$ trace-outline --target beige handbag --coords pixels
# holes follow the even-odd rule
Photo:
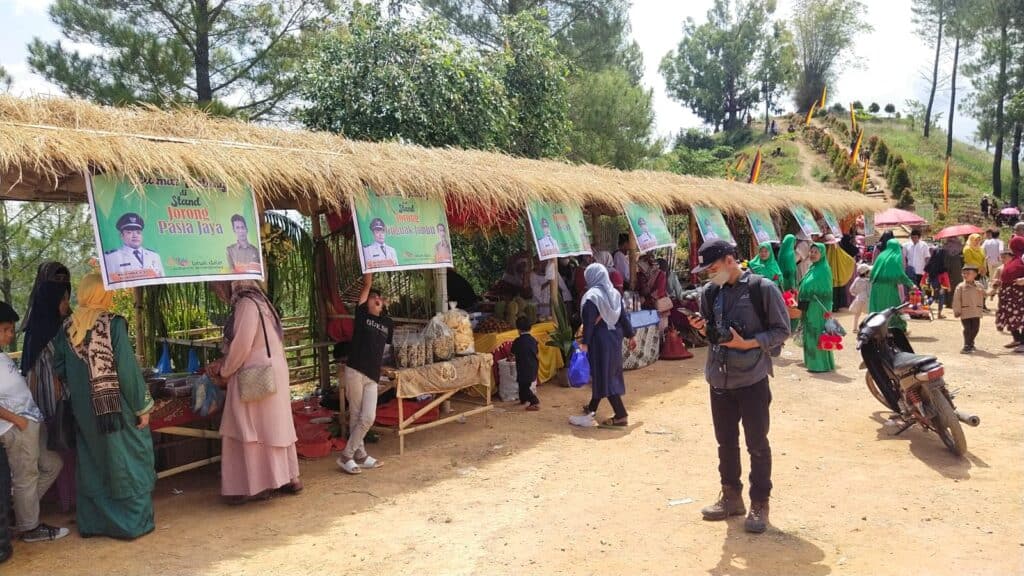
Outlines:
[[[274,370],[272,364],[254,366],[242,369],[236,374],[240,397],[243,402],[252,402],[259,401],[275,393],[276,385],[274,378]],[[263,333],[268,361],[271,357],[268,337],[262,310],[257,303],[257,308]]]

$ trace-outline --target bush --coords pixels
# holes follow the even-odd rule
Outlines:
[[[868,106],[868,111],[873,114],[875,114],[879,112],[880,111],[880,107],[878,103],[874,102],[873,102]]]
[[[888,147],[884,140],[879,139],[876,146],[873,151],[872,160],[873,164],[878,167],[886,166],[890,155]]]
[[[906,164],[901,162],[896,164],[891,172],[888,180],[890,187],[894,194],[907,188],[911,188],[912,184],[909,175],[908,169]]]
[[[842,103],[837,102],[830,108],[830,112],[831,111],[839,113],[844,113],[846,110]]]
[[[712,150],[715,146],[714,139],[708,134],[700,130],[694,128],[690,128],[685,132],[678,135],[675,140],[674,148],[684,147],[693,150]]]
[[[866,151],[869,156],[873,154],[875,149],[878,144],[879,140],[878,136],[873,135],[868,139]]]
[[[895,113],[896,111],[895,105],[890,103],[885,105],[884,111],[890,115]]]
[[[862,103],[858,100],[855,100],[852,104],[853,109],[859,111],[863,111],[864,107]]]
[[[910,208],[914,206],[914,198],[912,192],[910,188],[904,188],[902,192],[899,197],[897,204],[897,208],[904,209]]]
[[[725,132],[721,139],[721,143],[734,148],[739,149],[749,144],[753,141],[754,135],[750,129],[746,128],[739,129]]]

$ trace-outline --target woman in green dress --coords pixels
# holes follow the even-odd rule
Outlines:
[[[758,247],[758,253],[750,260],[749,267],[752,272],[769,280],[775,283],[781,290],[783,282],[783,273],[776,259],[772,250],[771,242],[763,242]]]
[[[782,240],[778,257],[778,263],[782,276],[782,290],[785,291],[797,288],[796,280],[797,274],[797,265],[795,248],[796,244],[796,237],[791,234],[787,234]]]
[[[903,259],[902,247],[899,241],[893,238],[887,241],[885,249],[877,257],[871,273],[872,284],[869,299],[869,313],[880,312],[884,310],[901,304],[902,300],[899,290],[901,285],[911,288],[916,285],[906,274]],[[901,314],[894,314],[890,320],[889,325],[890,329],[905,333],[907,325]]]
[[[803,339],[804,361],[807,370],[811,372],[831,372],[836,369],[833,351],[820,350],[818,346],[819,338],[824,331],[826,315],[831,313],[833,301],[833,276],[826,257],[826,249],[824,243],[814,243],[809,251],[810,268],[802,280],[799,289],[799,300],[803,305]]]
[[[149,416],[153,404],[134,354],[125,319],[110,312],[113,293],[105,291],[100,275],[91,272],[82,279],[77,292],[78,306],[54,340],[54,369],[68,389],[76,425],[77,468],[77,526],[82,537],[105,536],[121,539],[134,539],[154,530],[152,495],[156,479]]]

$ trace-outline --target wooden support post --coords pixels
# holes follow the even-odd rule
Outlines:
[[[696,222],[696,218],[691,210],[689,217],[689,262],[691,271],[697,264],[697,256],[701,242],[700,232]],[[691,274],[691,281],[696,284],[698,280],[697,275]]]
[[[317,348],[317,358],[319,378],[319,386],[321,395],[325,395],[330,388],[331,366],[329,361],[327,347]],[[315,339],[319,342],[325,341],[327,337],[326,331],[327,315],[326,302],[330,295],[326,294],[318,294],[315,299],[317,308],[318,320],[315,330]],[[328,250],[323,240],[320,213],[314,209],[311,213],[312,234],[314,243],[314,259],[318,250]],[[324,272],[314,267],[313,274],[314,286],[319,287],[321,283],[318,276]],[[330,287],[335,290],[338,287]]]
[[[435,313],[438,314],[444,313],[447,309],[448,296],[447,287],[447,268],[443,268],[433,270],[433,278],[435,285]]]
[[[630,226],[629,241],[629,264],[630,274],[629,287],[634,293],[639,285],[638,278],[638,270],[639,252],[637,240]]]
[[[548,262],[546,276],[551,280],[550,289],[550,297],[551,315],[557,326],[557,316],[554,312],[556,306],[562,304],[558,279],[559,275],[558,268],[558,258],[551,258]]]
[[[143,290],[140,286],[133,289],[136,339],[135,353],[140,366],[147,367],[146,360],[145,338],[144,331],[144,305]]]

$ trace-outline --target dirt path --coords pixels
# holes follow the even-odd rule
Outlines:
[[[306,574],[670,574],[753,575],[902,574],[911,566],[915,574],[1019,574],[1024,572],[1024,405],[1021,390],[1024,357],[1006,352],[989,316],[985,317],[976,356],[960,356],[960,324],[953,320],[912,323],[912,338],[919,351],[936,354],[946,363],[949,387],[960,392],[957,404],[982,416],[982,427],[966,430],[970,456],[957,461],[935,436],[913,429],[895,438],[883,425],[882,407],[867,394],[851,339],[838,359],[838,372],[814,378],[798,366],[799,350],[789,344],[772,381],[774,488],[770,532],[757,537],[744,534],[741,519],[719,524],[701,521],[698,509],[718,496],[717,460],[702,372],[703,350],[692,361],[662,362],[628,375],[627,405],[635,426],[627,431],[571,429],[565,419],[587,399],[588,391],[541,387],[542,412],[528,414],[504,405],[486,425],[478,419],[412,436],[402,458],[390,437],[372,451],[387,461],[386,468],[354,478],[338,474],[331,459],[302,462],[306,493],[231,509],[219,503],[216,466],[159,482],[156,492],[157,532],[131,543],[71,536],[56,544],[16,544],[15,558],[0,569],[4,575],[119,574],[175,575]],[[46,520],[67,524],[68,518],[50,514]]]
[[[797,136],[793,141],[796,146],[798,151],[798,155],[801,165],[801,177],[806,185],[814,184],[816,180],[813,176],[812,172],[814,165],[823,164],[817,154],[811,150],[801,137]]]

